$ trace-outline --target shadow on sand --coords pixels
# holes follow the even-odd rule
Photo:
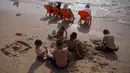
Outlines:
[[[57,24],[58,20],[55,16],[54,18],[51,18],[48,22],[48,24]]]
[[[88,33],[90,30],[90,26],[87,24],[79,24],[81,25],[77,27],[78,31],[84,33]]]
[[[30,67],[27,73],[34,73],[37,68],[44,64],[45,63],[37,60],[34,61],[34,62]]]
[[[106,59],[113,61],[114,60],[118,60],[117,54],[114,52],[101,52],[101,54],[105,56]]]
[[[63,20],[60,24],[59,22],[57,28],[64,27],[67,29],[72,25],[71,23],[66,20],[64,22]]]
[[[106,49],[101,47],[101,46],[97,46],[96,45],[95,50],[100,51],[103,56],[107,59],[113,61],[114,60],[118,60],[117,54],[113,51],[109,51]]]
[[[49,73],[69,73],[67,69],[60,69],[62,70],[58,69],[57,69],[50,64],[48,60],[46,63],[45,61],[45,66],[49,68],[50,70],[51,68],[51,72]]]
[[[47,16],[45,17],[40,18],[41,21],[46,21],[52,18],[49,16]]]

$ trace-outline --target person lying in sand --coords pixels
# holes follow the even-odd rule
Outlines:
[[[43,49],[42,44],[43,44],[41,40],[37,39],[35,42],[35,51],[37,55],[37,60],[43,61],[45,58],[44,59],[45,51],[43,51]]]
[[[47,50],[48,54],[47,55],[50,62],[53,66],[59,69],[63,69],[67,67],[70,61],[68,49],[67,46],[65,49],[63,46],[63,41],[61,40],[57,40],[56,43],[56,49],[52,52],[49,51],[49,49],[47,49],[48,51]]]
[[[79,41],[75,39],[77,38],[77,33],[76,32],[72,32],[71,36],[70,34],[70,39],[69,40],[65,40],[64,43],[66,43],[67,46],[69,51],[76,54],[77,59],[81,59],[82,57],[80,50],[80,48],[78,48],[78,44],[79,46],[78,42]]]
[[[51,39],[56,38],[62,40],[65,38],[67,38],[67,32],[65,28],[63,27],[61,27],[58,31],[56,35],[50,36],[52,35],[48,35],[48,38]],[[65,32],[65,37],[64,35]]]
[[[104,29],[103,33],[104,35],[103,39],[102,44],[101,46],[97,46],[96,49],[97,50],[105,51],[110,52],[117,51],[118,50],[118,46],[117,48],[114,41],[114,36],[110,34],[109,30],[108,29]]]

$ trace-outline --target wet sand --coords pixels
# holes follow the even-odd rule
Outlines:
[[[0,73],[33,73],[33,71],[35,71],[34,73],[51,73],[49,72],[64,73],[62,72],[68,73],[64,71],[60,71],[53,69],[53,67],[47,65],[40,62],[35,61],[36,57],[36,55],[34,49],[34,44],[33,44],[35,39],[40,38],[42,41],[50,43],[47,39],[47,35],[50,34],[53,29],[56,29],[57,31],[58,23],[59,23],[67,28],[68,34],[68,38],[69,36],[69,34],[74,31],[78,33],[78,39],[85,41],[85,40],[90,42],[91,43],[89,39],[96,38],[100,38],[103,36],[102,31],[105,27],[106,28],[110,29],[111,33],[115,35],[116,40],[116,44],[118,44],[120,49],[119,50],[114,56],[117,56],[113,59],[103,58],[99,58],[103,61],[108,61],[110,67],[115,69],[116,68],[117,69],[112,72],[115,73],[129,73],[130,71],[130,61],[129,57],[130,53],[129,47],[130,49],[129,42],[130,38],[128,37],[130,34],[124,33],[124,32],[129,30],[129,27],[123,26],[121,25],[117,26],[113,24],[117,24],[115,22],[111,22],[100,20],[102,19],[93,18],[93,20],[92,25],[90,29],[86,27],[87,28],[80,28],[77,23],[79,18],[79,17],[76,12],[75,14],[76,18],[74,22],[74,24],[70,25],[67,22],[61,23],[61,21],[56,21],[56,19],[49,19],[51,18],[45,16],[45,9],[40,5],[32,3],[20,3],[20,7],[19,8],[13,7],[12,3],[11,1],[3,0],[0,3],[0,42],[0,50],[5,46],[11,43],[13,43],[19,40],[27,42],[32,48],[27,51],[26,53],[22,54],[20,54],[20,57],[11,57],[7,56],[0,51],[0,58],[1,56],[0,63]],[[76,63],[79,68],[77,69],[83,70],[83,73],[92,72],[89,68],[93,66],[90,65],[96,65],[90,62],[87,62],[87,60],[81,60]],[[94,70],[99,70],[101,69],[95,69],[100,67],[93,67],[94,71],[93,72],[93,73],[97,73],[99,72]],[[21,33],[24,35],[20,36],[14,35],[17,33]],[[113,73],[109,71],[104,71],[106,72],[101,72],[104,73]],[[17,12],[18,13],[22,14],[20,16],[16,16]],[[30,38],[33,38],[33,40],[26,40]],[[113,58],[114,57],[112,56],[108,56],[111,58]],[[45,4],[46,2],[42,3]],[[84,67],[84,68],[82,67],[83,65]],[[80,66],[78,65],[81,64]]]

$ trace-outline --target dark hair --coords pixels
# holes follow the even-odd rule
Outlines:
[[[57,2],[58,5],[56,6],[58,9],[62,9],[60,8],[61,6],[61,2]]]
[[[62,26],[61,29],[65,30],[65,27]]]
[[[42,41],[38,39],[35,41],[35,45],[38,46],[42,45]]]
[[[77,37],[77,33],[76,32],[72,32],[70,36],[71,39],[76,39]]]
[[[57,40],[56,42],[56,46],[62,46],[63,45],[63,41],[61,40]]]
[[[108,29],[104,29],[103,32],[103,34],[109,34],[110,33]]]

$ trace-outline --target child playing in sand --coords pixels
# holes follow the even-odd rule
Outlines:
[[[62,40],[65,38],[67,38],[67,32],[65,28],[63,27],[61,27],[58,31],[56,35],[50,36],[52,35],[48,35],[48,38],[51,39],[56,38]],[[64,37],[64,31],[66,35]]]
[[[63,69],[67,67],[71,59],[69,56],[69,52],[67,47],[63,47],[63,41],[61,40],[57,40],[56,43],[56,47],[54,51],[52,52],[48,51],[50,50],[46,51],[49,53],[47,55],[50,62],[53,66],[59,69]]]
[[[117,48],[114,42],[114,36],[110,34],[109,30],[108,29],[104,29],[103,33],[104,35],[102,43],[102,45],[97,47],[96,50],[98,50],[110,52],[117,51],[118,50],[118,46]]]
[[[79,43],[77,42],[80,40],[77,40],[77,33],[76,32],[72,32],[71,36],[70,34],[70,39],[68,40],[66,40],[65,39],[64,44],[65,42],[68,48],[69,52],[74,53],[76,54],[76,58],[79,59],[83,58],[82,53],[84,52],[79,51],[83,48],[79,47],[81,48],[78,48]]]
[[[42,45],[43,44],[41,40],[37,39],[35,42],[35,51],[37,55],[37,60],[43,61],[45,53],[46,52],[43,52],[42,48],[43,50]]]

